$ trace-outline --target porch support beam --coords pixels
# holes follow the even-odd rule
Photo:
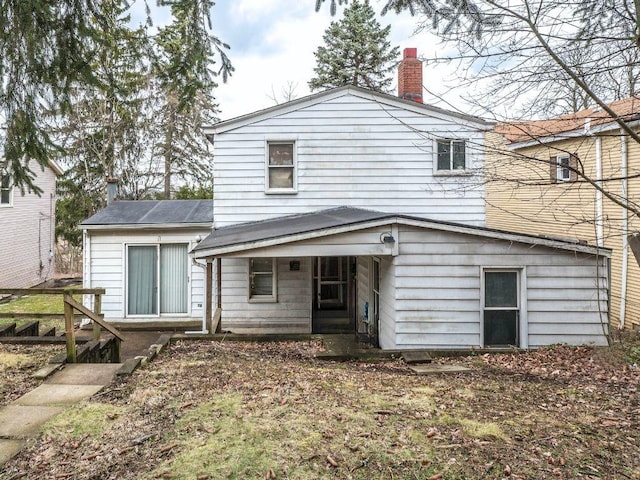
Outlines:
[[[217,321],[215,329],[215,333],[222,333],[221,324],[222,300],[222,276],[221,257],[217,257],[216,260],[217,284],[217,307],[216,311],[217,315]]]

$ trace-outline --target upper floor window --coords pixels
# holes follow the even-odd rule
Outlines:
[[[266,191],[269,193],[295,193],[297,188],[296,173],[295,141],[279,141],[277,142],[267,142],[267,168],[266,177],[267,187]]]
[[[578,166],[578,157],[573,154],[560,154],[562,155],[552,156],[550,160],[550,167],[551,181],[559,183],[564,182],[573,182],[577,180],[577,175],[576,171]]]
[[[8,174],[0,173],[0,206],[11,205],[13,187],[11,183],[11,176]]]
[[[454,139],[442,139],[437,141],[437,161],[436,170],[439,172],[455,172],[453,171],[463,172],[467,169],[466,150],[466,144],[464,140]]]

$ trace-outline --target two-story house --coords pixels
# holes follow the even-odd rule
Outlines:
[[[0,246],[0,287],[9,288],[27,288],[53,279],[55,267],[54,257],[55,235],[55,197],[56,177],[62,173],[60,167],[53,161],[41,170],[36,169],[35,185],[43,191],[40,195],[30,192],[22,194],[19,188],[15,186],[9,173],[0,171],[0,229],[3,241]]]
[[[203,290],[198,293],[208,319],[215,315],[223,331],[273,333],[340,332],[358,334],[384,349],[447,348],[472,348],[512,345],[527,348],[563,342],[606,344],[608,301],[608,250],[574,242],[486,228],[484,169],[485,136],[494,126],[482,119],[422,104],[422,67],[414,49],[406,49],[400,71],[398,97],[349,86],[332,89],[213,125],[207,129],[213,140],[214,186],[213,231],[190,251],[194,261],[207,264]],[[133,293],[125,286],[128,272],[137,265],[131,255],[131,248],[150,239],[141,237],[108,247],[113,261],[118,264],[119,287],[107,288],[107,301],[120,306],[124,321],[139,317],[125,314]],[[86,232],[91,242],[91,278],[103,271],[98,246],[105,244],[100,228]],[[113,224],[109,230],[114,244],[118,233]],[[160,321],[170,316],[147,315]]]
[[[640,268],[629,247],[629,236],[637,233],[639,228],[637,199],[640,192],[640,145],[626,134],[608,113],[598,108],[591,108],[574,113],[544,120],[499,125],[488,153],[487,226],[536,234],[544,234],[583,240],[612,249],[611,276],[611,323],[620,327],[640,327]],[[632,97],[609,104],[610,108],[633,129],[637,131],[640,114],[640,97]]]

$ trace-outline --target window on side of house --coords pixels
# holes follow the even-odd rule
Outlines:
[[[573,182],[577,180],[578,157],[574,154],[559,154],[550,158],[550,171],[551,181],[556,183]]]
[[[295,142],[291,141],[271,141],[267,143],[267,171],[266,173],[267,193],[295,193],[297,188],[296,175],[296,167]]]
[[[11,176],[8,174],[0,173],[0,206],[10,206],[12,201],[12,193],[13,187],[11,181]]]
[[[253,302],[275,302],[277,299],[277,282],[276,259],[270,258],[251,258],[249,261],[249,300]]]
[[[436,171],[440,173],[459,172],[463,172],[467,170],[466,149],[466,144],[465,140],[455,139],[442,139],[436,141],[436,146],[437,150],[436,157]]]

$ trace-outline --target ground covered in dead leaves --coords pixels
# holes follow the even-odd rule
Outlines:
[[[414,376],[402,361],[326,363],[312,358],[319,347],[317,342],[273,343],[186,342],[174,345],[128,379],[114,384],[83,404],[71,408],[48,424],[38,439],[28,441],[27,447],[0,472],[0,479],[276,479],[629,479],[640,479],[640,374],[628,352],[559,346],[530,353],[482,355],[436,361],[471,366],[471,372],[452,375]]]

